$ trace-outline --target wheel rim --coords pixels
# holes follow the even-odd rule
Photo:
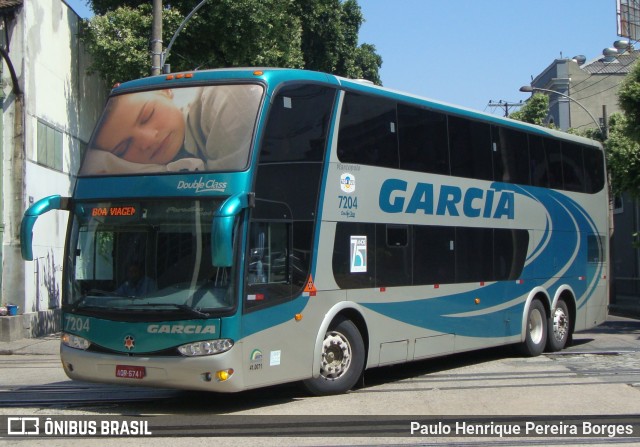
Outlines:
[[[563,309],[558,307],[555,311],[553,317],[553,334],[556,341],[560,342],[565,339],[568,332],[569,321],[567,316]]]
[[[529,332],[532,342],[537,345],[537,344],[541,343],[544,334],[543,331],[543,318],[541,312],[537,309],[533,309],[530,313],[529,320]]]
[[[332,331],[326,334],[323,344],[321,371],[321,376],[328,380],[337,380],[346,373],[351,363],[351,347],[349,342],[345,336],[340,333]]]

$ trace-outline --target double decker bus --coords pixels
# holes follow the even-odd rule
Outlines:
[[[608,191],[602,147],[595,141],[322,73],[285,69],[224,69],[157,76],[127,82],[114,88],[84,156],[72,197],[50,196],[27,209],[21,227],[23,258],[32,259],[32,233],[39,215],[54,209],[70,212],[63,276],[61,362],[71,379],[133,385],[230,392],[300,380],[313,395],[347,392],[358,382],[365,369],[502,345],[517,345],[526,356],[563,349],[575,331],[598,325],[606,319],[608,290]]]

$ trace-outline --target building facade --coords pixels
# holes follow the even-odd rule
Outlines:
[[[557,59],[533,80],[531,85],[534,89],[538,88],[559,92],[571,98],[547,92],[550,98],[548,122],[565,131],[571,128],[577,130],[606,125],[605,118],[612,113],[619,112],[618,97],[619,86],[640,54],[636,51],[625,41],[616,41],[613,47],[604,49],[601,56],[588,61],[585,56],[580,55],[572,58]]]
[[[0,0],[0,47],[2,51],[2,118],[0,122],[0,139],[2,180],[0,194],[1,231],[2,241],[1,305],[18,305],[18,316],[0,316],[0,341],[48,334],[59,330],[59,315],[64,241],[68,217],[66,212],[57,211],[49,213],[39,220],[34,232],[34,261],[26,262],[21,259],[19,234],[22,215],[28,206],[43,197],[54,194],[71,195],[82,154],[109,90],[98,77],[87,75],[88,58],[78,38],[80,18],[63,0]]]
[[[531,86],[549,95],[550,101],[547,122],[565,131],[570,129],[581,130],[589,128],[606,128],[608,116],[621,110],[618,104],[618,93],[621,83],[640,55],[627,41],[616,41],[612,47],[604,49],[602,55],[588,61],[585,56],[576,56],[570,59],[557,59],[533,80]],[[613,312],[640,317],[640,252],[635,245],[638,239],[635,235],[640,233],[640,206],[638,201],[627,195],[615,198],[613,214],[613,233],[611,243],[611,264],[612,286],[610,304]],[[544,90],[556,91],[566,96],[555,94]]]

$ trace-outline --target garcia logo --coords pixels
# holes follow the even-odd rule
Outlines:
[[[178,190],[188,189],[191,190],[195,190],[196,193],[205,192],[225,192],[227,186],[227,182],[222,182],[212,179],[204,180],[202,176],[200,179],[192,182],[187,182],[182,180],[178,182],[177,187]]]
[[[443,185],[439,186],[429,183],[419,183],[411,187],[408,182],[397,179],[388,179],[383,182],[379,195],[379,205],[381,210],[387,213],[405,213],[410,214],[423,213],[427,215],[452,216],[463,216],[471,218],[485,218],[515,220],[515,199],[513,191],[502,191],[495,189],[484,190],[474,187],[464,189],[457,186]]]
[[[205,326],[197,325],[169,324],[152,324],[147,326],[147,332],[157,334],[216,334],[216,325],[203,325]]]

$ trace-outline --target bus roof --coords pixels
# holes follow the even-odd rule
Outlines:
[[[261,82],[276,89],[279,84],[294,82],[307,82],[328,84],[348,90],[364,93],[373,94],[408,103],[420,105],[432,110],[513,128],[537,134],[578,142],[584,144],[601,147],[600,143],[594,140],[562,131],[489,114],[472,109],[424,97],[401,91],[375,85],[369,81],[346,78],[316,71],[297,69],[258,67],[249,67],[245,68],[230,68],[203,70],[157,75],[125,82],[114,86],[112,91],[113,95],[134,91],[158,88],[175,88],[193,85],[233,80],[239,82]]]

